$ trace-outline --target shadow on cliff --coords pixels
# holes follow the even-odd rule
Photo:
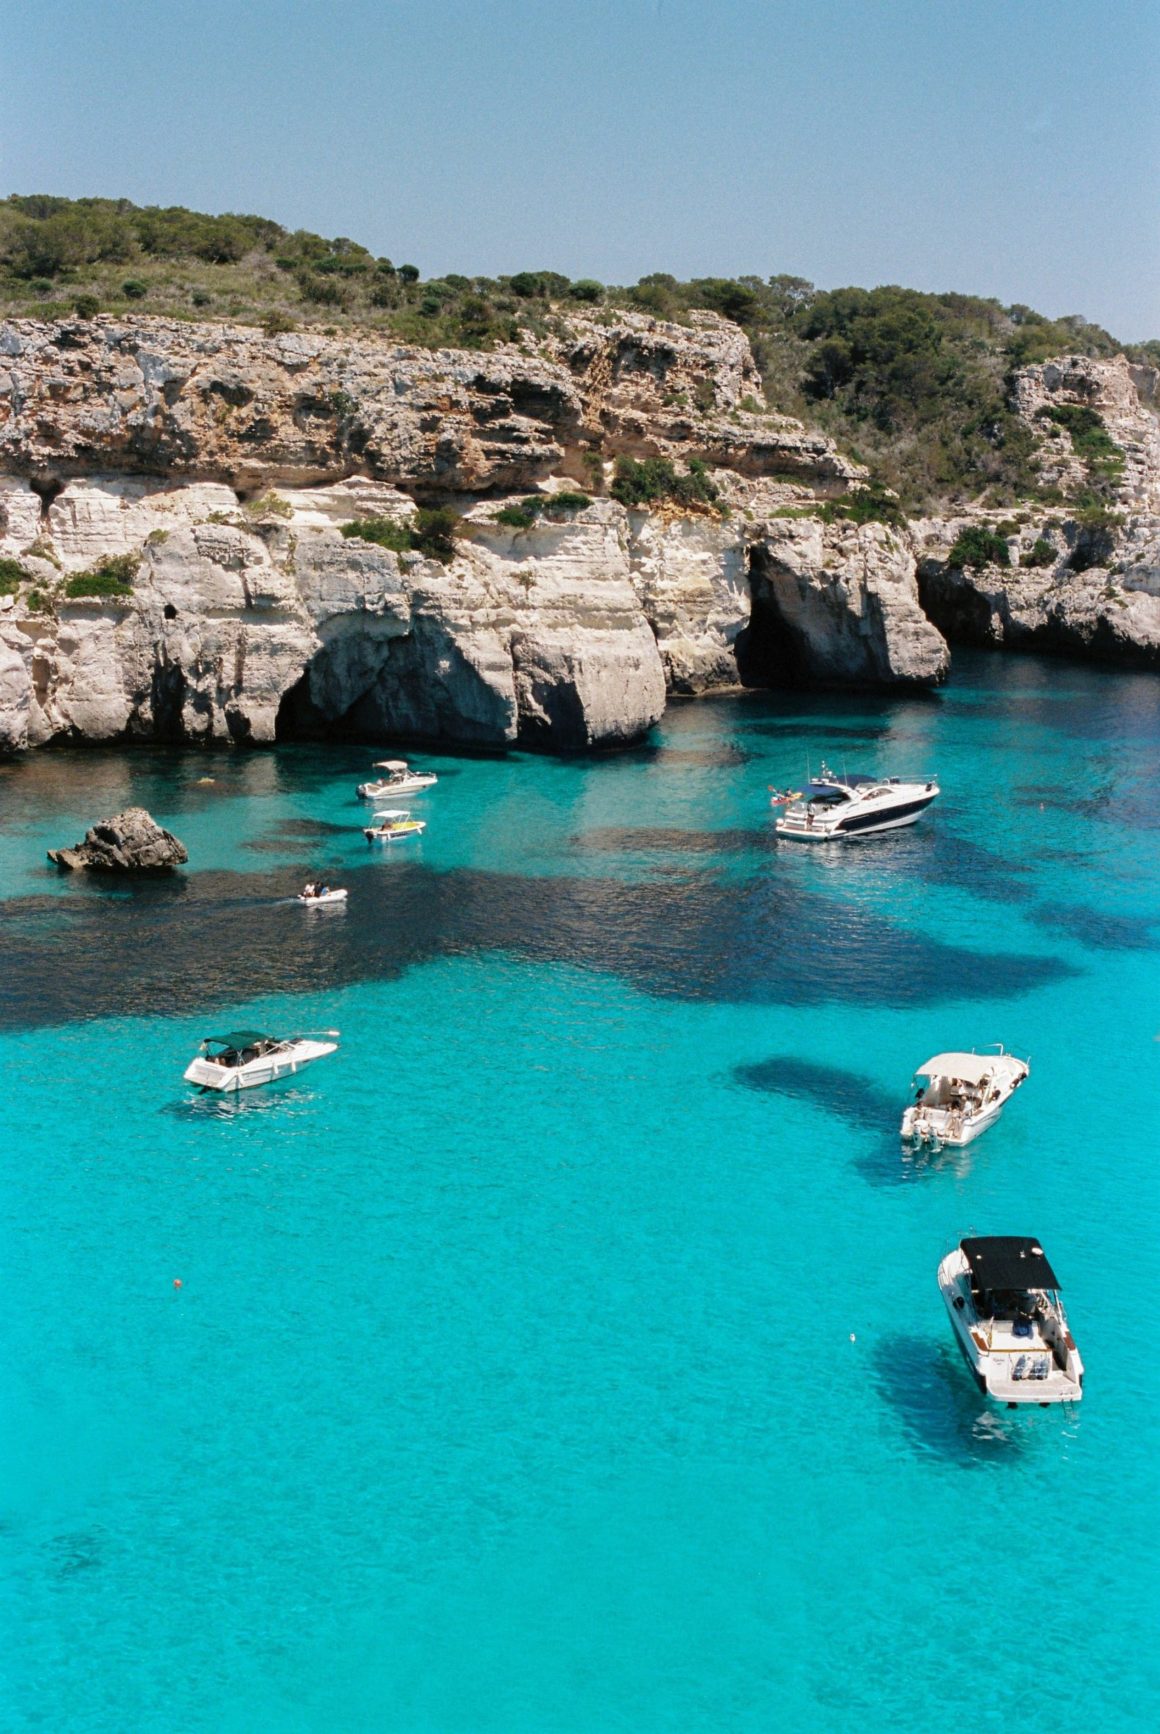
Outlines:
[[[535,963],[559,963],[618,976],[643,993],[683,1001],[799,1005],[825,1003],[908,1006],[1017,995],[1075,971],[1056,959],[947,946],[858,907],[846,907],[763,876],[730,886],[705,873],[632,884],[608,878],[532,877],[465,870],[438,872],[416,864],[371,864],[342,873],[351,895],[342,924],[311,923],[307,912],[281,901],[299,890],[309,859],[300,866],[250,874],[206,871],[111,896],[88,884],[66,895],[9,899],[6,967],[0,980],[0,1027],[12,1028],[115,1015],[179,1015],[272,993],[318,993],[363,980],[391,979],[419,964],[453,955],[503,951]]]

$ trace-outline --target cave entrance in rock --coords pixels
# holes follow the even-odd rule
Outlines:
[[[748,571],[751,610],[749,622],[736,637],[735,648],[739,681],[746,687],[774,690],[806,684],[808,664],[800,630],[785,617],[778,602],[769,553],[760,546],[750,551]]]

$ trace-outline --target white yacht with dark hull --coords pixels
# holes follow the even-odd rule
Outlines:
[[[804,842],[846,841],[911,825],[941,792],[935,779],[912,781],[833,772],[823,763],[818,775],[798,791],[772,792],[771,806],[786,809],[774,824],[777,837]]]
[[[998,1120],[1004,1106],[1029,1075],[1029,1063],[1005,1052],[1000,1043],[995,1052],[948,1052],[935,1055],[916,1071],[913,1082],[917,1087],[915,1098],[903,1112],[900,1129],[902,1141],[913,1144],[965,1146]]]
[[[938,1282],[959,1346],[982,1393],[1009,1406],[1081,1400],[1084,1366],[1070,1331],[1059,1294],[1060,1285],[1039,1243],[1034,1239],[1006,1236],[967,1238],[939,1264]]]

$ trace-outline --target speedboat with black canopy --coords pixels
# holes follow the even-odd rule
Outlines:
[[[204,1090],[233,1092],[273,1082],[294,1074],[313,1061],[337,1051],[337,1042],[332,1039],[319,1040],[315,1035],[279,1038],[253,1030],[244,1029],[202,1039],[199,1054],[185,1070],[184,1080]],[[317,1033],[327,1038],[338,1037],[338,1030]]]
[[[936,1054],[916,1071],[913,1082],[916,1087],[915,1098],[903,1112],[900,1131],[904,1143],[961,1146],[971,1142],[998,1119],[1006,1102],[1029,1076],[1029,1063],[1005,1052],[1001,1044],[996,1044],[997,1052],[984,1053],[955,1051]]]
[[[1080,1401],[1085,1370],[1061,1303],[1059,1282],[1039,1242],[1022,1236],[968,1237],[939,1263],[938,1282],[961,1350],[981,1391],[991,1398],[1012,1405]]]
[[[911,781],[858,774],[835,773],[823,762],[819,774],[799,790],[771,791],[771,806],[785,810],[775,823],[775,834],[781,839],[810,842],[846,841],[912,825],[941,792],[935,778]]]

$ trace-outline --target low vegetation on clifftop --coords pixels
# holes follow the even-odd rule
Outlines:
[[[569,310],[611,319],[624,307],[680,323],[697,310],[711,310],[745,330],[760,368],[766,401],[743,403],[745,410],[784,410],[822,428],[896,494],[908,511],[972,502],[1001,507],[1022,499],[1046,499],[1035,458],[1037,437],[1010,405],[1010,382],[1015,369],[1063,353],[1105,358],[1125,350],[1109,333],[1077,316],[1051,321],[1028,307],[960,294],[926,294],[898,287],[821,291],[799,276],[678,279],[656,272],[625,288],[539,269],[496,278],[452,274],[425,280],[416,266],[376,256],[349,237],[327,238],[251,215],[212,216],[179,208],[138,207],[126,200],[14,195],[0,203],[0,313],[45,318],[147,312],[189,319],[255,323],[272,332],[315,326],[334,333],[376,331],[420,347],[492,348],[501,342],[535,343],[553,333]],[[1097,511],[1116,483],[1119,452],[1093,411],[1076,412],[1074,426],[1052,413],[1089,469],[1081,507]],[[1133,359],[1160,364],[1160,341],[1126,348]]]

